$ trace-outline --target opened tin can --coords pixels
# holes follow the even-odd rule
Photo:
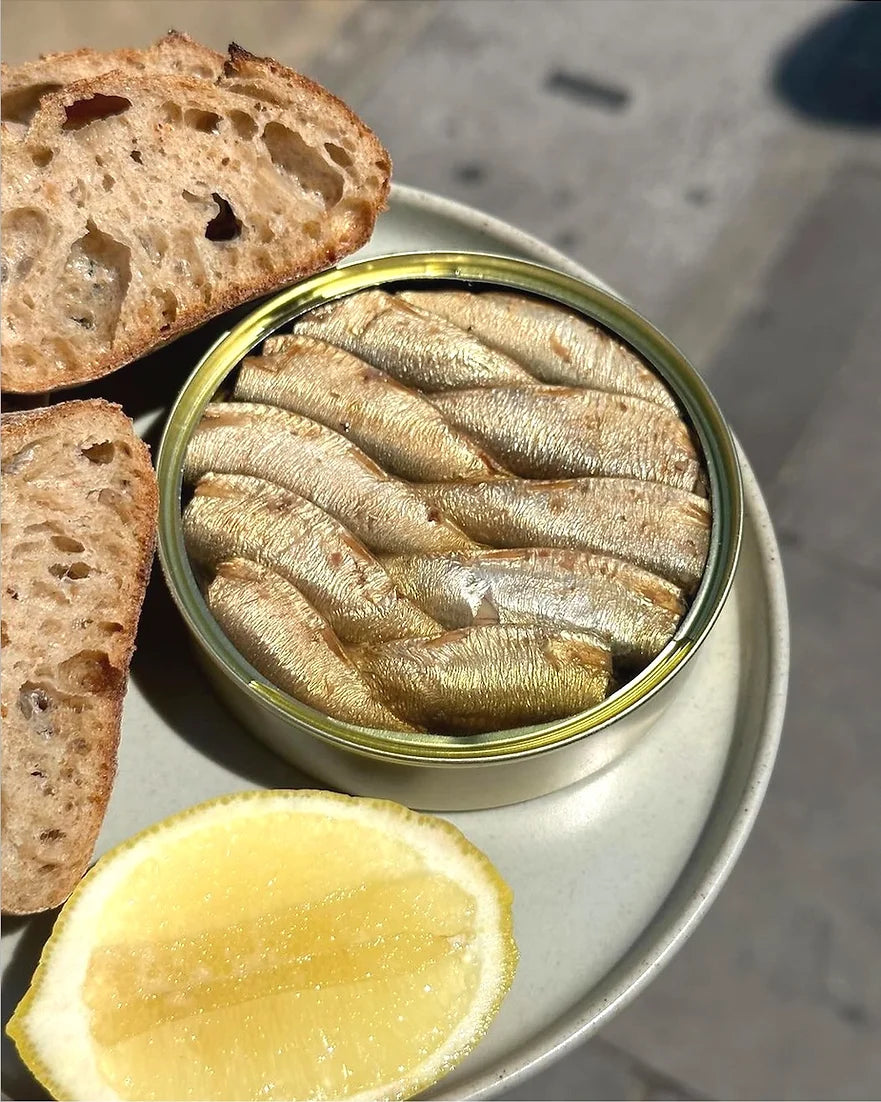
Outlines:
[[[626,304],[589,283],[532,263],[495,256],[458,253],[421,253],[380,258],[320,274],[292,287],[262,305],[211,348],[188,380],[172,409],[161,443],[157,463],[160,491],[159,554],[170,590],[193,638],[198,657],[221,698],[245,726],[287,760],[326,783],[351,793],[391,798],[416,808],[448,810],[498,806],[524,800],[564,787],[610,764],[642,736],[677,693],[686,691],[689,662],[709,634],[729,593],[738,559],[743,515],[741,479],[735,446],[722,415],[698,374],[665,338]],[[466,737],[370,730],[337,721],[294,699],[267,682],[232,645],[209,612],[187,555],[181,525],[182,469],[187,446],[207,404],[228,387],[228,379],[246,355],[270,335],[285,328],[304,312],[361,290],[416,284],[421,288],[456,285],[481,290],[517,291],[562,305],[605,327],[636,350],[664,381],[676,397],[702,449],[712,516],[708,558],[700,585],[682,622],[665,648],[640,674],[592,709],[560,721]]]

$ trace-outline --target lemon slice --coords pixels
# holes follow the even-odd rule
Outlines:
[[[447,822],[390,803],[312,791],[243,793],[202,804],[156,825],[107,854],[85,878],[62,910],[29,990],[7,1027],[29,1068],[58,1099],[401,1099],[424,1089],[452,1068],[480,1040],[510,986],[518,957],[512,935],[511,892],[490,862]]]

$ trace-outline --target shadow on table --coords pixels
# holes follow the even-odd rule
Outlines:
[[[772,74],[772,86],[777,95],[798,113],[819,122],[854,128],[881,127],[881,3],[861,1],[838,6],[827,16],[785,48],[778,58]]]
[[[13,1042],[6,1034],[6,1025],[29,986],[43,948],[59,911],[55,909],[31,916],[3,917],[3,934],[9,934],[21,929],[22,935],[4,972],[2,996],[2,1021],[3,1027],[2,1044],[2,1087],[4,1094],[12,1098],[42,1102],[50,1097],[31,1075],[20,1058]]]
[[[3,407],[8,411],[22,410],[69,400],[100,398],[120,405],[132,420],[159,409],[167,410],[196,365],[219,338],[260,305],[262,299],[251,302],[218,317],[147,356],[92,382],[66,390],[28,395],[3,394]],[[149,439],[149,443],[155,448],[157,440]]]

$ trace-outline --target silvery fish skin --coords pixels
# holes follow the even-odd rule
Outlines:
[[[433,396],[433,402],[444,417],[460,429],[472,435],[499,462],[518,475],[533,478],[566,478],[594,475],[626,477],[662,482],[693,491],[702,470],[687,428],[677,416],[641,399],[596,390],[546,386],[457,390]]]
[[[448,629],[488,623],[525,624],[595,633],[609,645],[614,658],[632,667],[647,665],[663,648],[674,633],[686,609],[681,588],[666,580],[617,557],[553,548],[528,548],[524,549],[479,551],[446,555],[389,556],[382,562],[401,591]]]
[[[319,421],[357,444],[391,474],[417,481],[480,480],[491,476],[499,470],[482,448],[448,424],[428,399],[345,351],[309,337],[293,335],[267,339],[262,356],[245,359],[234,392],[235,400],[271,404]]]
[[[677,409],[675,400],[663,383],[639,357],[618,339],[566,308],[547,301],[519,294],[501,292],[475,293],[464,291],[401,292],[400,298],[422,310],[434,312],[524,365],[536,378],[549,383],[587,387],[642,398],[672,410]]]
[[[506,547],[562,547],[620,556],[672,581],[691,593],[700,581],[708,552],[710,529],[710,511],[707,499],[663,484],[620,478],[595,478],[545,482],[511,478],[476,484],[425,484],[425,494],[476,541]]]
[[[191,560],[210,568],[227,559],[243,558],[274,571],[300,590],[344,642],[365,642],[391,637],[430,634],[442,630],[438,624],[401,594],[383,568],[351,534],[333,518],[307,500],[263,480],[240,475],[206,475],[200,480],[182,518],[185,543]]]
[[[216,576],[207,588],[207,603],[218,624],[239,652],[274,686],[310,706],[338,720],[362,726],[390,730],[414,730],[413,726],[399,718],[374,694],[326,622],[293,586],[270,570],[241,558],[218,564]]]
[[[438,316],[425,313],[397,297],[378,290],[366,290],[314,310],[295,322],[296,333],[314,337],[343,348],[407,384],[425,391],[437,391],[465,387],[533,384],[534,378],[513,360]]]
[[[377,552],[450,551],[473,547],[475,542],[447,520],[421,493],[421,488],[393,479],[348,440],[322,425],[290,412],[256,404],[229,402],[209,405],[189,444],[184,465],[184,478],[192,483],[208,472],[248,475],[268,480],[303,496],[336,518],[371,550]]]
[[[571,716],[603,701],[611,685],[611,654],[594,635],[529,627],[498,625],[457,630],[435,638],[398,640],[352,648],[350,654],[357,667],[390,708],[409,721],[437,733],[473,733],[517,727]]]

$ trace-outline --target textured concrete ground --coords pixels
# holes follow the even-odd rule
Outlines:
[[[602,275],[672,336],[708,378],[759,473],[776,520],[786,561],[793,632],[791,702],[779,764],[758,826],[728,886],[694,937],[660,979],[598,1036],[506,1098],[873,1098],[881,1091],[881,841],[877,792],[881,755],[876,697],[881,585],[881,5],[825,2],[516,0],[251,1],[5,0],[2,12],[5,59],[91,42],[103,46],[144,43],[172,24],[221,47],[230,38],[303,67],[350,101],[378,130],[395,157],[397,178],[471,203],[554,242]]]

